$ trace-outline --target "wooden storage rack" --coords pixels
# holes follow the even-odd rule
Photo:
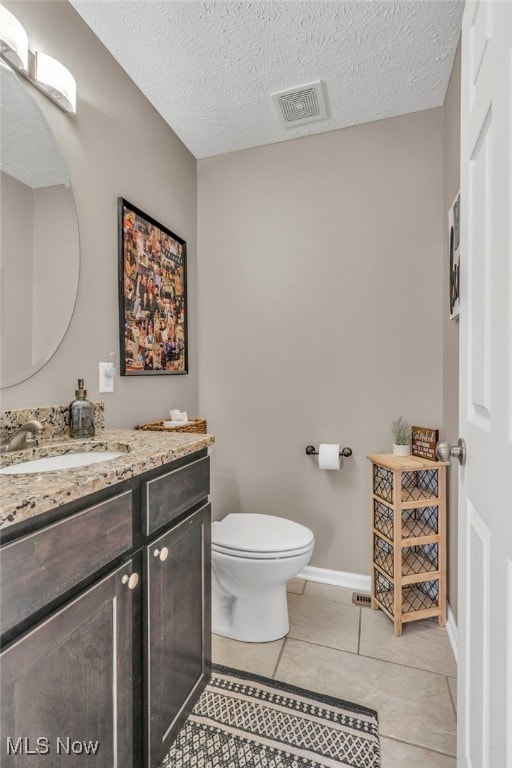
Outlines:
[[[391,454],[373,454],[366,457],[372,462],[372,597],[371,604],[373,609],[381,608],[393,621],[395,636],[401,636],[403,623],[430,617],[438,617],[439,625],[444,626],[446,622],[446,468],[448,462],[432,461],[414,456],[402,457]]]

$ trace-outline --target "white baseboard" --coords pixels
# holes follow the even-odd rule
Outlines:
[[[310,566],[306,566],[296,577],[311,581],[338,586],[361,591],[370,592],[371,586],[371,577],[368,575],[332,570]]]
[[[448,603],[447,608],[447,618],[446,627],[448,636],[456,662],[458,662],[458,630],[454,615],[453,614],[450,606]]]
[[[361,591],[370,592],[371,588],[371,577],[367,575],[320,568],[311,566],[307,566],[298,574],[297,578]],[[456,662],[458,659],[458,634],[457,625],[453,614],[449,604],[447,606],[447,618],[446,627],[448,636]]]

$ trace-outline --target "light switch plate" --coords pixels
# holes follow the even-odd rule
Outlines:
[[[99,393],[112,393],[114,390],[114,378],[107,376],[106,371],[111,369],[112,365],[107,362],[99,362]]]

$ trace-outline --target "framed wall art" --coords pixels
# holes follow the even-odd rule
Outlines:
[[[449,211],[448,218],[449,240],[449,293],[450,319],[456,319],[459,315],[459,290],[460,268],[460,192],[455,199]]]
[[[119,254],[120,373],[124,376],[146,375],[187,374],[187,306],[186,283],[186,244],[184,240],[124,199],[118,199]]]

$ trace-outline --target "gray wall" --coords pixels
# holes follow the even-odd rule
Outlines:
[[[137,422],[162,418],[172,407],[186,409],[192,416],[197,414],[198,375],[196,307],[196,161],[68,3],[62,2],[5,2],[6,7],[16,15],[27,31],[31,49],[40,49],[60,60],[76,77],[78,92],[77,116],[67,116],[35,90],[31,89],[54,133],[67,165],[76,201],[81,243],[81,273],[76,307],[68,333],[53,359],[27,382],[0,391],[2,408],[60,404],[73,400],[77,377],[85,377],[90,399],[105,401],[107,426],[133,427]],[[98,395],[98,361],[108,359],[109,352],[118,350],[117,244],[117,196],[123,196],[188,241],[189,329],[190,375],[116,378],[114,395]]]
[[[317,537],[312,566],[369,574],[370,468],[365,454],[391,451],[390,421],[401,414],[419,425],[441,426],[443,411],[443,316],[442,295],[444,230],[443,195],[443,109],[437,109],[203,160],[198,162],[198,200],[200,412],[207,416],[217,441],[213,457],[214,516],[234,511],[273,513],[310,525]],[[313,458],[304,456],[305,445],[336,441],[353,448],[354,456],[344,461],[341,472],[320,471]]]
[[[453,444],[457,442],[459,435],[458,421],[459,339],[459,321],[449,319],[449,252],[447,233],[444,238],[443,318],[443,437]],[[460,187],[460,44],[455,59],[444,105],[444,219],[445,233],[448,227],[448,212]],[[457,554],[458,496],[458,461],[452,461],[448,474],[448,600],[456,620],[457,616],[457,574],[458,558]]]

